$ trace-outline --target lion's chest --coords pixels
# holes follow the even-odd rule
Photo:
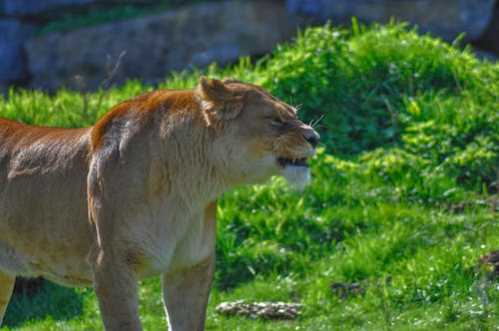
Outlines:
[[[134,241],[142,242],[141,247],[130,250],[126,257],[128,262],[136,271],[140,277],[145,277],[190,267],[200,263],[213,254],[215,243],[215,220],[206,220],[204,217],[204,211],[200,211],[188,213],[172,213],[156,220],[150,226],[142,227]]]

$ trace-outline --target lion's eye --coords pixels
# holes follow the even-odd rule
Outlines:
[[[284,124],[282,120],[279,118],[272,118],[271,121],[271,125],[275,127],[280,127]]]

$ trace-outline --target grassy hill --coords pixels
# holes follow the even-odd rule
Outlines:
[[[282,179],[276,178],[269,185],[241,188],[223,196],[218,211],[217,271],[208,313],[207,330],[499,330],[499,283],[487,265],[479,263],[480,257],[499,248],[499,65],[477,60],[470,52],[428,36],[422,36],[402,25],[364,27],[354,24],[352,30],[340,30],[328,26],[305,30],[293,43],[279,46],[272,54],[256,63],[246,59],[229,68],[210,67],[204,74],[219,77],[229,76],[263,85],[274,94],[300,108],[300,116],[308,121],[316,121],[322,136],[322,146],[312,165],[314,181],[304,194],[291,193]],[[69,127],[89,126],[113,104],[152,88],[130,80],[124,87],[84,95],[63,90],[51,96],[38,92],[12,91],[7,100],[0,100],[0,115],[29,123]],[[19,297],[9,306],[5,324],[12,330],[90,330],[102,328],[94,295],[91,289],[65,289],[49,283],[35,298]],[[297,301],[305,305],[299,320],[275,322],[223,317],[213,310],[219,302],[236,299]],[[146,330],[160,329],[164,322],[159,279],[149,279],[141,285],[141,315]],[[193,87],[200,72],[172,75],[162,87]],[[361,288],[360,293],[345,293],[342,289],[354,283]]]

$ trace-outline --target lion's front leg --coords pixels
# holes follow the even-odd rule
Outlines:
[[[139,317],[138,310],[137,282],[133,274],[126,265],[117,262],[112,254],[105,253],[101,253],[95,262],[94,271],[94,285],[106,331],[133,331],[142,330]]]
[[[193,267],[170,274],[164,274],[162,281],[163,289],[163,295],[170,331],[203,331],[206,314],[206,310],[213,276],[214,266],[214,254],[201,263]]]
[[[119,157],[125,152],[119,148],[124,138],[112,136],[106,145],[93,152],[90,168],[87,180],[87,194],[90,222],[94,225],[95,241],[89,255],[89,261],[93,266],[94,285],[104,325],[107,331],[133,331],[142,330],[138,310],[138,291],[137,276],[133,266],[130,262],[129,255],[133,247],[129,246],[133,239],[137,240],[130,235],[131,224],[136,224],[135,220],[131,218],[130,213],[131,208],[140,209],[141,205],[137,198],[144,195],[139,186],[128,183],[124,178],[135,178],[136,183],[145,182],[139,175],[146,172],[141,169],[132,168],[136,163],[129,159],[125,161]],[[137,156],[141,161],[145,158],[142,154],[127,153],[128,157]]]
[[[216,210],[218,205],[214,202],[205,207],[204,216],[193,220],[188,234],[182,243],[177,247],[176,260],[179,264],[187,261],[194,261],[190,258],[197,253],[203,252],[204,257],[198,256],[193,260],[199,259],[197,263],[188,264],[165,273],[162,280],[164,303],[169,325],[170,331],[197,331],[204,330],[206,311],[215,265]]]

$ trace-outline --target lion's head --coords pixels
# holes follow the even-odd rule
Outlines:
[[[230,167],[229,174],[239,182],[252,183],[268,179],[271,175],[283,175],[294,187],[301,189],[308,183],[310,176],[307,159],[314,155],[315,148],[319,140],[319,135],[313,128],[299,120],[295,108],[277,99],[260,87],[234,80],[221,80],[201,78],[196,93],[202,105],[204,117],[208,125],[222,128],[223,133],[216,138],[217,153],[219,160]]]

